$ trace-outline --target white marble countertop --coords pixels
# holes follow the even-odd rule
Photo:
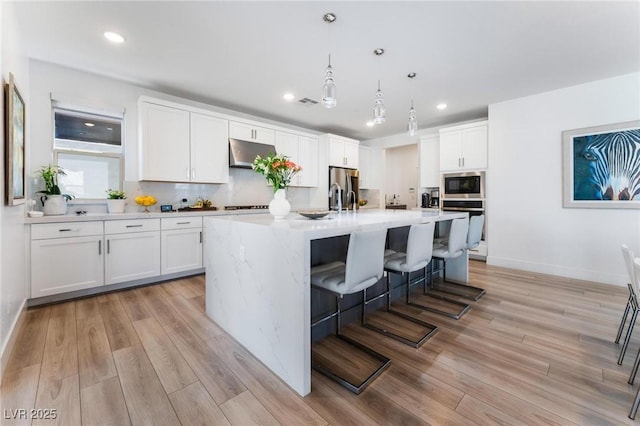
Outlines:
[[[303,233],[308,239],[315,239],[347,234],[359,230],[383,228],[385,229],[406,226],[417,223],[426,223],[468,217],[466,212],[444,212],[432,209],[416,210],[400,210],[368,209],[365,211],[337,213],[333,212],[321,219],[308,219],[296,213],[290,213],[285,219],[274,219],[271,215],[257,214],[252,214],[237,216],[213,216],[212,219],[231,221],[240,224],[254,225],[270,227],[274,230],[284,230]]]
[[[88,213],[80,215],[74,214],[58,215],[54,215],[38,217],[27,217],[24,222],[28,224],[54,223],[67,222],[77,222],[107,220],[155,219],[160,218],[190,217],[199,216],[230,216],[247,215],[258,216],[269,215],[266,209],[257,214],[255,210],[212,210],[173,212],[152,212],[148,213],[138,212],[108,214],[110,213]]]

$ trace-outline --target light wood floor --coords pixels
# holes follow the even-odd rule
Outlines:
[[[1,391],[2,425],[29,424],[31,420],[9,420],[14,409],[31,409],[56,410],[56,420],[34,420],[32,424],[89,425],[253,424],[282,425],[317,424],[550,424],[554,425],[634,423],[626,417],[636,390],[626,383],[640,340],[634,337],[623,366],[616,365],[618,347],[613,342],[626,301],[626,289],[499,268],[472,261],[471,283],[487,289],[487,294],[459,321],[407,310],[440,326],[440,331],[418,350],[352,324],[345,333],[393,359],[391,367],[358,397],[314,372],[311,394],[302,399],[204,316],[204,280],[202,276],[30,310],[5,374]]]

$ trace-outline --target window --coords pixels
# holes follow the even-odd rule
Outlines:
[[[54,102],[54,162],[65,170],[66,176],[59,177],[59,184],[63,193],[84,199],[105,199],[107,189],[122,189],[123,173],[123,114],[107,115],[59,107]]]

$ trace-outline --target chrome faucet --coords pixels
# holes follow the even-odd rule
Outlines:
[[[329,191],[329,197],[333,197],[333,191],[334,185],[337,189],[337,199],[336,208],[338,212],[342,212],[342,189],[338,183],[334,183],[330,186]]]
[[[347,199],[353,201],[353,211],[356,211],[357,203],[357,198],[355,193],[352,189],[351,191],[349,191]],[[348,207],[347,205],[347,209],[348,211]],[[353,197],[350,196],[353,195]]]

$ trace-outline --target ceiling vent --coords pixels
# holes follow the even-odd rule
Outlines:
[[[318,101],[305,97],[300,99],[296,102],[298,102],[303,105],[308,106],[312,106],[318,104]]]

